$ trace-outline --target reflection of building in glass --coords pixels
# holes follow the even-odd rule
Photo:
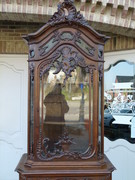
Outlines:
[[[132,100],[133,96],[133,94],[132,94],[134,90],[133,87],[133,76],[116,76],[115,83],[113,83],[113,91],[114,91],[113,95],[114,99],[116,97],[121,98],[117,100],[124,102],[122,101],[127,101]],[[120,95],[118,94],[121,93]],[[115,91],[116,89],[116,93]]]

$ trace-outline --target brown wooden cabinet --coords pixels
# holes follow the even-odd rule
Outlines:
[[[111,180],[111,174],[114,169],[113,166],[104,154],[104,117],[103,113],[104,109],[104,70],[104,45],[108,38],[105,36],[98,33],[94,30],[90,26],[80,13],[76,11],[72,1],[66,0],[64,2],[58,5],[58,10],[46,24],[35,33],[25,36],[24,39],[28,42],[29,50],[29,57],[28,61],[29,67],[29,73],[28,126],[28,153],[23,155],[16,169],[20,176],[20,179],[35,180],[50,180],[54,179],[61,180]]]

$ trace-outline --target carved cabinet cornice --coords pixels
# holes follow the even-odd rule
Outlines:
[[[98,180],[111,180],[111,174],[114,169],[113,166],[104,154],[104,118],[103,114],[104,106],[104,69],[104,43],[110,38],[100,34],[91,28],[91,27],[81,14],[76,9],[71,0],[64,0],[64,2],[58,4],[58,10],[46,24],[35,33],[30,34],[24,37],[28,44],[29,48],[29,57],[28,61],[29,67],[29,76],[28,121],[28,153],[23,155],[16,169],[19,174],[21,179],[35,180],[40,179],[57,179],[62,180],[67,179]]]

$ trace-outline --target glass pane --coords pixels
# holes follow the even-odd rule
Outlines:
[[[51,69],[48,73],[45,74],[42,82],[43,92],[42,90],[43,96],[43,107],[40,107],[43,109],[42,132],[42,137],[43,147],[42,156],[46,156],[49,152],[50,156],[63,154],[66,152],[71,152],[71,154],[75,152],[79,153],[83,153],[87,150],[91,143],[91,139],[89,139],[91,131],[89,124],[89,74],[86,73],[85,70],[78,67],[73,73],[72,71],[72,77],[67,79],[65,85],[63,83],[65,78],[65,74],[61,71],[57,74],[54,74],[55,70]]]
[[[31,157],[33,153],[33,152],[34,138],[33,140],[34,135],[33,132],[34,128],[33,130],[34,126],[34,79],[32,75],[30,77],[30,150],[29,150]]]
[[[54,37],[51,39],[46,43],[39,48],[40,54],[42,56],[49,52],[54,46],[58,43],[55,37]]]
[[[104,116],[105,136],[107,137],[111,140],[115,140],[119,138],[122,138],[127,140],[132,143],[135,143],[135,133],[133,137],[133,133],[133,117],[135,114],[133,110],[134,110],[135,106],[135,64],[133,64],[126,62],[120,62],[115,65],[115,66],[111,67],[108,71],[105,71],[105,88],[104,97],[105,101],[104,110]]]
[[[95,48],[89,45],[83,40],[80,38],[79,38],[77,42],[76,40],[76,44],[88,54],[88,55],[93,56],[94,56]]]

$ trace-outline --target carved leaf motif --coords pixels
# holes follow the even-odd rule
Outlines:
[[[74,35],[70,32],[64,32],[60,35],[60,39],[63,40],[69,40],[67,41],[72,40],[74,39]]]

